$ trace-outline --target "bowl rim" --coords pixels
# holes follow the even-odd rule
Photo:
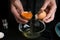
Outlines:
[[[35,33],[40,33],[44,31],[46,28],[46,23],[45,25],[44,21],[39,20],[42,24],[43,22],[44,28],[40,31]],[[22,28],[22,24],[20,22],[18,27],[19,31],[24,32],[21,28]]]
[[[60,22],[58,22],[55,27],[55,31],[58,37],[60,37],[60,30],[59,32],[57,26],[60,25]]]

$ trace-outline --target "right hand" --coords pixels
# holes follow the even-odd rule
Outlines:
[[[22,18],[21,18],[20,14],[23,12],[24,12],[22,5],[20,1],[21,0],[15,0],[15,1],[11,3],[11,10],[16,19],[17,22],[20,23],[24,24],[28,22],[28,20],[26,20]]]

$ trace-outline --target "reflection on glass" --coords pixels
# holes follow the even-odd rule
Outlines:
[[[34,20],[34,23],[31,21],[26,24],[19,24],[19,29],[23,34],[25,37],[33,39],[34,38],[36,38],[40,36],[43,31],[44,31],[46,27],[44,22],[42,21]]]

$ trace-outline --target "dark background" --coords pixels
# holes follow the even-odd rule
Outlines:
[[[5,37],[1,40],[32,40],[30,39],[25,38],[22,34],[18,29],[18,24],[15,19],[10,10],[10,1],[8,0],[1,0],[0,3],[0,31],[1,31],[5,33]],[[51,23],[46,24],[47,26],[46,30],[44,31],[42,36],[40,37],[42,38],[32,39],[35,40],[59,40],[59,37],[56,35],[55,30],[55,26],[59,21],[60,23],[60,17],[59,19],[60,15],[60,4],[59,6],[60,2],[59,0],[58,0],[57,5],[57,9],[56,13],[55,18]],[[9,28],[5,30],[2,24],[2,19],[7,19],[8,21],[9,26],[8,24],[8,26]],[[26,8],[25,10],[27,10]],[[7,2],[8,2],[8,3],[7,4]],[[30,8],[30,10],[31,10],[31,9]]]

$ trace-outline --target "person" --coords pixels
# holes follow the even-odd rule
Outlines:
[[[31,9],[31,10],[34,10],[33,7],[34,6],[33,3],[34,1],[33,0],[29,0],[29,2],[28,2],[29,4],[26,3],[26,5],[25,5],[26,0],[13,0],[13,1],[11,0],[11,11],[15,18],[16,19],[17,23],[22,23],[23,24],[23,23],[27,23],[28,22],[28,20],[26,20],[20,17],[20,13],[24,12],[26,10],[28,11],[27,8],[25,7],[30,6],[30,7],[27,7],[30,8],[29,10]],[[41,0],[37,0],[37,1],[35,0],[36,2],[38,4],[36,5],[36,10],[37,10],[37,7],[40,12],[41,10],[43,11],[46,10],[47,11],[47,16],[43,20],[45,23],[48,23],[54,20],[55,14],[57,8],[56,1],[55,0],[44,0],[44,2],[41,7],[40,7],[41,4],[40,1],[41,2]],[[45,37],[40,39],[40,38],[38,38],[40,40],[42,39],[42,40],[53,40],[53,34],[50,32],[53,26],[52,27],[49,25],[49,28],[47,24],[47,27],[44,33],[43,33],[43,36]],[[39,7],[41,8],[39,9]],[[39,1],[37,2],[37,1]],[[40,2],[38,3],[38,2]],[[51,24],[53,24],[51,23]],[[14,26],[15,27],[15,25]],[[46,39],[46,38],[48,38]],[[39,3],[40,3],[40,4]],[[31,8],[32,7],[32,8]],[[15,24],[15,23],[14,23]],[[17,28],[17,27],[16,27]],[[15,28],[14,28],[15,29]],[[46,31],[47,30],[47,31]],[[51,36],[52,36],[52,37]],[[37,39],[36,39],[37,40]]]
[[[40,12],[41,10],[46,10],[49,9],[46,17],[43,20],[46,23],[48,23],[54,20],[55,14],[57,8],[56,1],[55,0],[44,0],[44,4],[42,6],[40,10]],[[15,17],[18,23],[22,22],[21,23],[27,23],[28,22],[28,20],[26,20],[20,17],[20,13],[24,12],[24,9],[23,6],[20,0],[13,0],[13,1],[11,1],[11,10],[13,14]],[[48,7],[50,7],[48,8]],[[50,8],[50,9],[49,9]]]
[[[44,38],[49,38],[48,40],[53,40],[53,38],[56,35],[55,32],[53,31],[55,26],[54,24],[55,24],[56,21],[49,24],[49,22],[53,21],[55,16],[55,13],[57,8],[56,1],[55,0],[44,0],[44,2],[40,10],[47,10],[50,11],[47,13],[47,16],[43,19],[46,23],[48,23],[48,24],[47,24],[48,26],[47,26],[48,28],[47,28],[47,32],[46,33],[44,33],[44,36],[46,34],[48,36]],[[23,4],[21,0],[12,0],[12,2],[11,2],[11,11],[14,16],[16,20],[19,23],[22,22],[22,23],[27,23],[28,22],[28,20],[25,20],[24,19],[20,17],[18,10],[20,10],[22,12],[24,11],[24,6],[26,6],[27,7],[25,3],[26,0],[23,0],[24,3],[24,6],[23,6]],[[14,27],[16,26],[14,24],[16,23],[14,22],[14,24],[13,23]],[[56,19],[57,21],[59,20],[58,18]],[[41,4],[38,3],[40,6]],[[59,13],[56,13],[57,14],[59,15]],[[50,10],[47,9],[50,8]],[[37,7],[38,9],[40,8]],[[58,16],[59,18],[60,16]],[[51,30],[51,28],[53,29]],[[54,39],[56,39],[56,37]],[[30,0],[33,1],[33,0]],[[40,0],[39,3],[41,0]],[[33,5],[30,3],[30,4]],[[12,28],[15,29],[15,28]],[[17,9],[19,9],[17,10]],[[49,19],[47,20],[47,19]],[[10,21],[12,21],[10,20]],[[11,24],[12,24],[13,22]],[[16,27],[17,28],[17,26]],[[50,37],[52,37],[50,38]],[[38,1],[38,0],[37,0]],[[38,5],[37,5],[38,6]],[[58,11],[59,11],[59,10]],[[11,14],[11,13],[10,13]],[[57,15],[56,15],[57,16]],[[52,25],[52,26],[51,26]],[[53,25],[54,25],[54,26]],[[12,27],[13,27],[13,26]],[[16,30],[15,31],[16,31]],[[14,31],[13,31],[14,32]],[[52,32],[51,32],[52,31]],[[53,33],[53,34],[52,34]],[[52,35],[51,35],[52,34]],[[50,36],[49,35],[50,35]],[[52,36],[53,35],[53,36]],[[14,38],[15,39],[15,38]],[[43,38],[42,38],[43,39]],[[52,39],[51,39],[52,38]]]

